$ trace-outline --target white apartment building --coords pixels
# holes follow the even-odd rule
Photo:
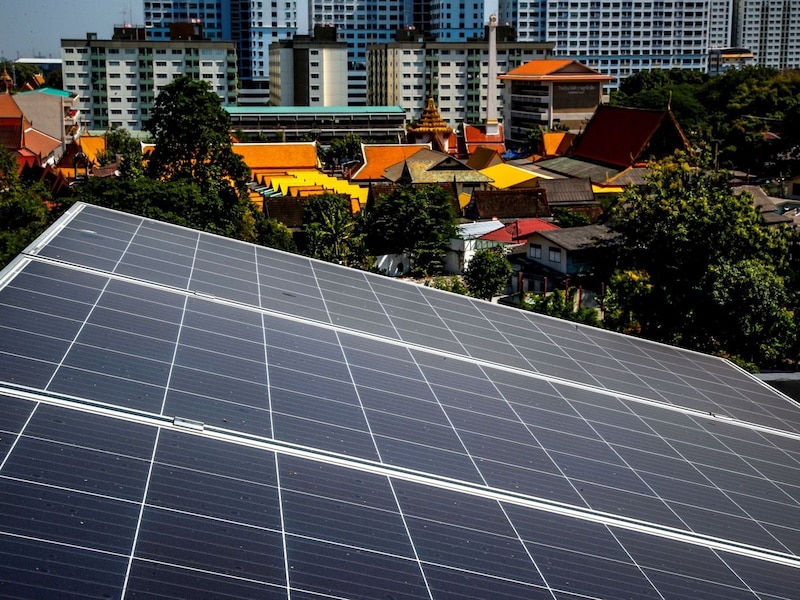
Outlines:
[[[144,129],[159,91],[172,80],[181,75],[190,75],[196,79],[208,82],[210,89],[219,95],[224,104],[235,104],[237,93],[237,69],[235,49],[233,43],[200,40],[166,41],[144,40],[144,32],[127,28],[116,28],[112,40],[99,40],[96,34],[90,33],[83,39],[61,39],[64,90],[78,93],[80,100],[80,109],[86,128],[101,130],[113,127],[121,127],[134,131]]]
[[[291,40],[271,44],[269,51],[270,71],[270,106],[300,106],[319,107],[348,106],[348,92],[347,43],[336,41],[335,28],[318,28],[317,32],[331,31],[332,39],[324,39],[318,34],[315,39],[308,36],[296,36]]]
[[[479,41],[455,43],[418,41],[414,42],[396,42],[368,47],[368,79],[369,83],[368,104],[382,106],[399,105],[405,110],[411,123],[419,119],[429,96],[433,96],[443,119],[453,128],[460,123],[481,123],[487,120],[486,109],[491,92],[496,99],[495,107],[500,115],[503,109],[504,83],[496,78],[489,86],[489,41]],[[499,41],[496,45],[497,59],[495,73],[504,73],[531,60],[548,58],[554,45],[549,43]]]
[[[749,49],[753,54],[755,63],[759,65],[779,69],[796,68],[800,67],[800,0],[736,0],[736,30],[735,37],[737,46]]]
[[[635,2],[631,0],[499,0],[499,14],[501,23],[507,21],[516,25],[519,40],[547,40],[555,43],[554,56],[576,59],[589,67],[619,79],[643,70],[678,68],[706,71],[710,38],[709,34],[712,0],[687,1],[683,0],[648,0]]]
[[[710,4],[709,35],[709,50],[726,49],[733,46],[733,35],[734,23],[733,19],[734,11],[734,0],[712,0]]]

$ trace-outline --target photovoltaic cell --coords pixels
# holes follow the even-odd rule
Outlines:
[[[800,415],[792,402],[723,360],[231,240],[79,204],[0,278],[0,478],[1,596],[20,596],[161,598],[290,597],[294,600],[402,598],[451,599],[794,598],[798,582]]]

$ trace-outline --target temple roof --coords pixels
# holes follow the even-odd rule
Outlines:
[[[415,133],[436,133],[449,134],[453,131],[444,120],[441,116],[438,109],[435,104],[433,97],[429,97],[426,107],[423,109],[421,117],[414,126],[409,126],[408,131]]]

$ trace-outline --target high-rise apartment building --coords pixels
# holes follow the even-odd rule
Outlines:
[[[736,0],[735,35],[735,45],[752,51],[756,64],[781,69],[800,67],[800,0]]]
[[[498,114],[502,114],[504,97],[504,83],[497,78],[489,82],[489,40],[475,40],[467,42],[421,41],[395,42],[370,46],[368,63],[370,86],[368,104],[382,106],[402,106],[406,111],[410,122],[418,119],[426,105],[427,98],[433,94],[442,117],[452,128],[462,122],[483,124],[487,119],[486,109],[489,104],[491,95]],[[531,60],[547,58],[553,47],[551,43],[500,41],[496,45],[496,73],[503,73]]]
[[[131,130],[141,130],[148,119],[159,90],[180,75],[191,75],[196,79],[208,82],[211,90],[217,93],[225,104],[235,103],[237,91],[236,76],[236,54],[234,45],[230,42],[186,39],[153,41],[145,39],[144,29],[128,28],[116,28],[112,39],[98,39],[96,34],[90,33],[83,39],[61,39],[61,48],[64,89],[78,93],[80,100],[79,109],[84,116],[84,124],[90,129],[106,129],[110,127],[121,127]]]
[[[292,38],[296,34],[308,33],[308,7],[303,1],[288,0],[144,0],[144,17],[149,39],[167,39],[170,22],[191,21],[202,23],[205,33],[209,39],[235,42],[239,63],[239,76],[241,88],[240,103],[266,103],[269,95],[269,47],[271,43]]]
[[[710,39],[709,34],[712,0],[647,0],[639,2],[628,0],[500,0],[500,19],[515,23],[519,40],[541,41],[546,40],[555,42],[555,56],[572,58],[619,80],[641,70],[679,68],[706,71]]]

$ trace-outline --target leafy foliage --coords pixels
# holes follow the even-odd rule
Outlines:
[[[557,207],[552,210],[552,215],[557,225],[562,228],[578,227],[592,224],[592,221],[590,217],[584,214],[568,208]]]
[[[683,156],[654,166],[646,190],[632,188],[626,191],[623,202],[614,217],[614,228],[623,235],[622,250],[619,259],[620,269],[611,280],[607,324],[623,331],[641,333],[644,337],[707,352],[727,352],[763,365],[775,361],[792,342],[791,314],[784,281],[788,273],[788,234],[782,230],[769,229],[764,226],[749,194],[733,192],[724,173],[695,168]]]
[[[41,183],[26,184],[17,176],[17,163],[12,154],[0,145],[0,268],[8,263],[38,236],[49,224],[49,214],[46,202],[50,197]]]
[[[412,273],[424,275],[434,275],[443,272],[445,256],[451,240],[456,234],[456,217],[450,199],[440,186],[397,187],[391,194],[383,197],[369,210],[365,220],[367,246],[371,254],[408,254],[412,262]]]
[[[697,72],[679,69],[640,72],[625,79],[611,98],[611,104],[663,110],[669,104],[691,142],[711,155],[719,167],[744,171],[752,174],[777,176],[781,173],[795,173],[800,167],[800,101],[800,70],[779,71],[764,67],[745,67],[726,71],[723,75],[713,77]],[[769,132],[779,132],[778,138],[765,136]]]
[[[577,289],[573,288],[566,290],[557,289],[548,294],[536,294],[532,293],[526,294],[521,305],[525,309],[555,317],[588,325],[595,326],[600,326],[598,310],[577,305],[576,298]]]
[[[329,146],[321,152],[321,157],[323,161],[328,168],[333,168],[348,162],[361,159],[361,146],[363,142],[362,138],[355,133],[349,132],[344,135],[345,136],[334,138]]]
[[[346,265],[354,266],[360,263],[364,254],[363,236],[351,211],[350,200],[346,195],[328,193],[311,197],[307,202],[304,209],[304,219],[306,238],[306,254],[314,258]]]
[[[291,230],[285,225],[275,219],[270,218],[266,218],[262,212],[258,212],[256,220],[256,233],[257,237],[256,242],[260,245],[270,247],[289,252],[297,253],[298,249]]]
[[[154,179],[175,180],[189,180],[196,183],[204,190],[213,190],[223,195],[230,189],[237,193],[248,182],[249,172],[241,157],[233,152],[229,131],[231,123],[228,113],[221,108],[221,100],[204,81],[197,81],[187,75],[175,79],[161,90],[157,98],[147,127],[154,137],[155,147],[148,161],[148,175]]]
[[[501,252],[494,249],[481,249],[476,252],[463,272],[463,278],[470,295],[483,299],[490,299],[504,289],[512,272],[512,268],[506,256]]]
[[[456,275],[450,276],[437,276],[430,280],[425,282],[425,286],[462,295],[468,295],[469,291],[460,276]]]
[[[106,133],[105,138],[105,150],[98,155],[97,159],[100,166],[104,166],[112,163],[117,160],[117,156],[121,156],[124,161],[130,161],[134,164],[141,164],[142,155],[140,142],[132,136],[130,132],[123,128],[113,128]]]

